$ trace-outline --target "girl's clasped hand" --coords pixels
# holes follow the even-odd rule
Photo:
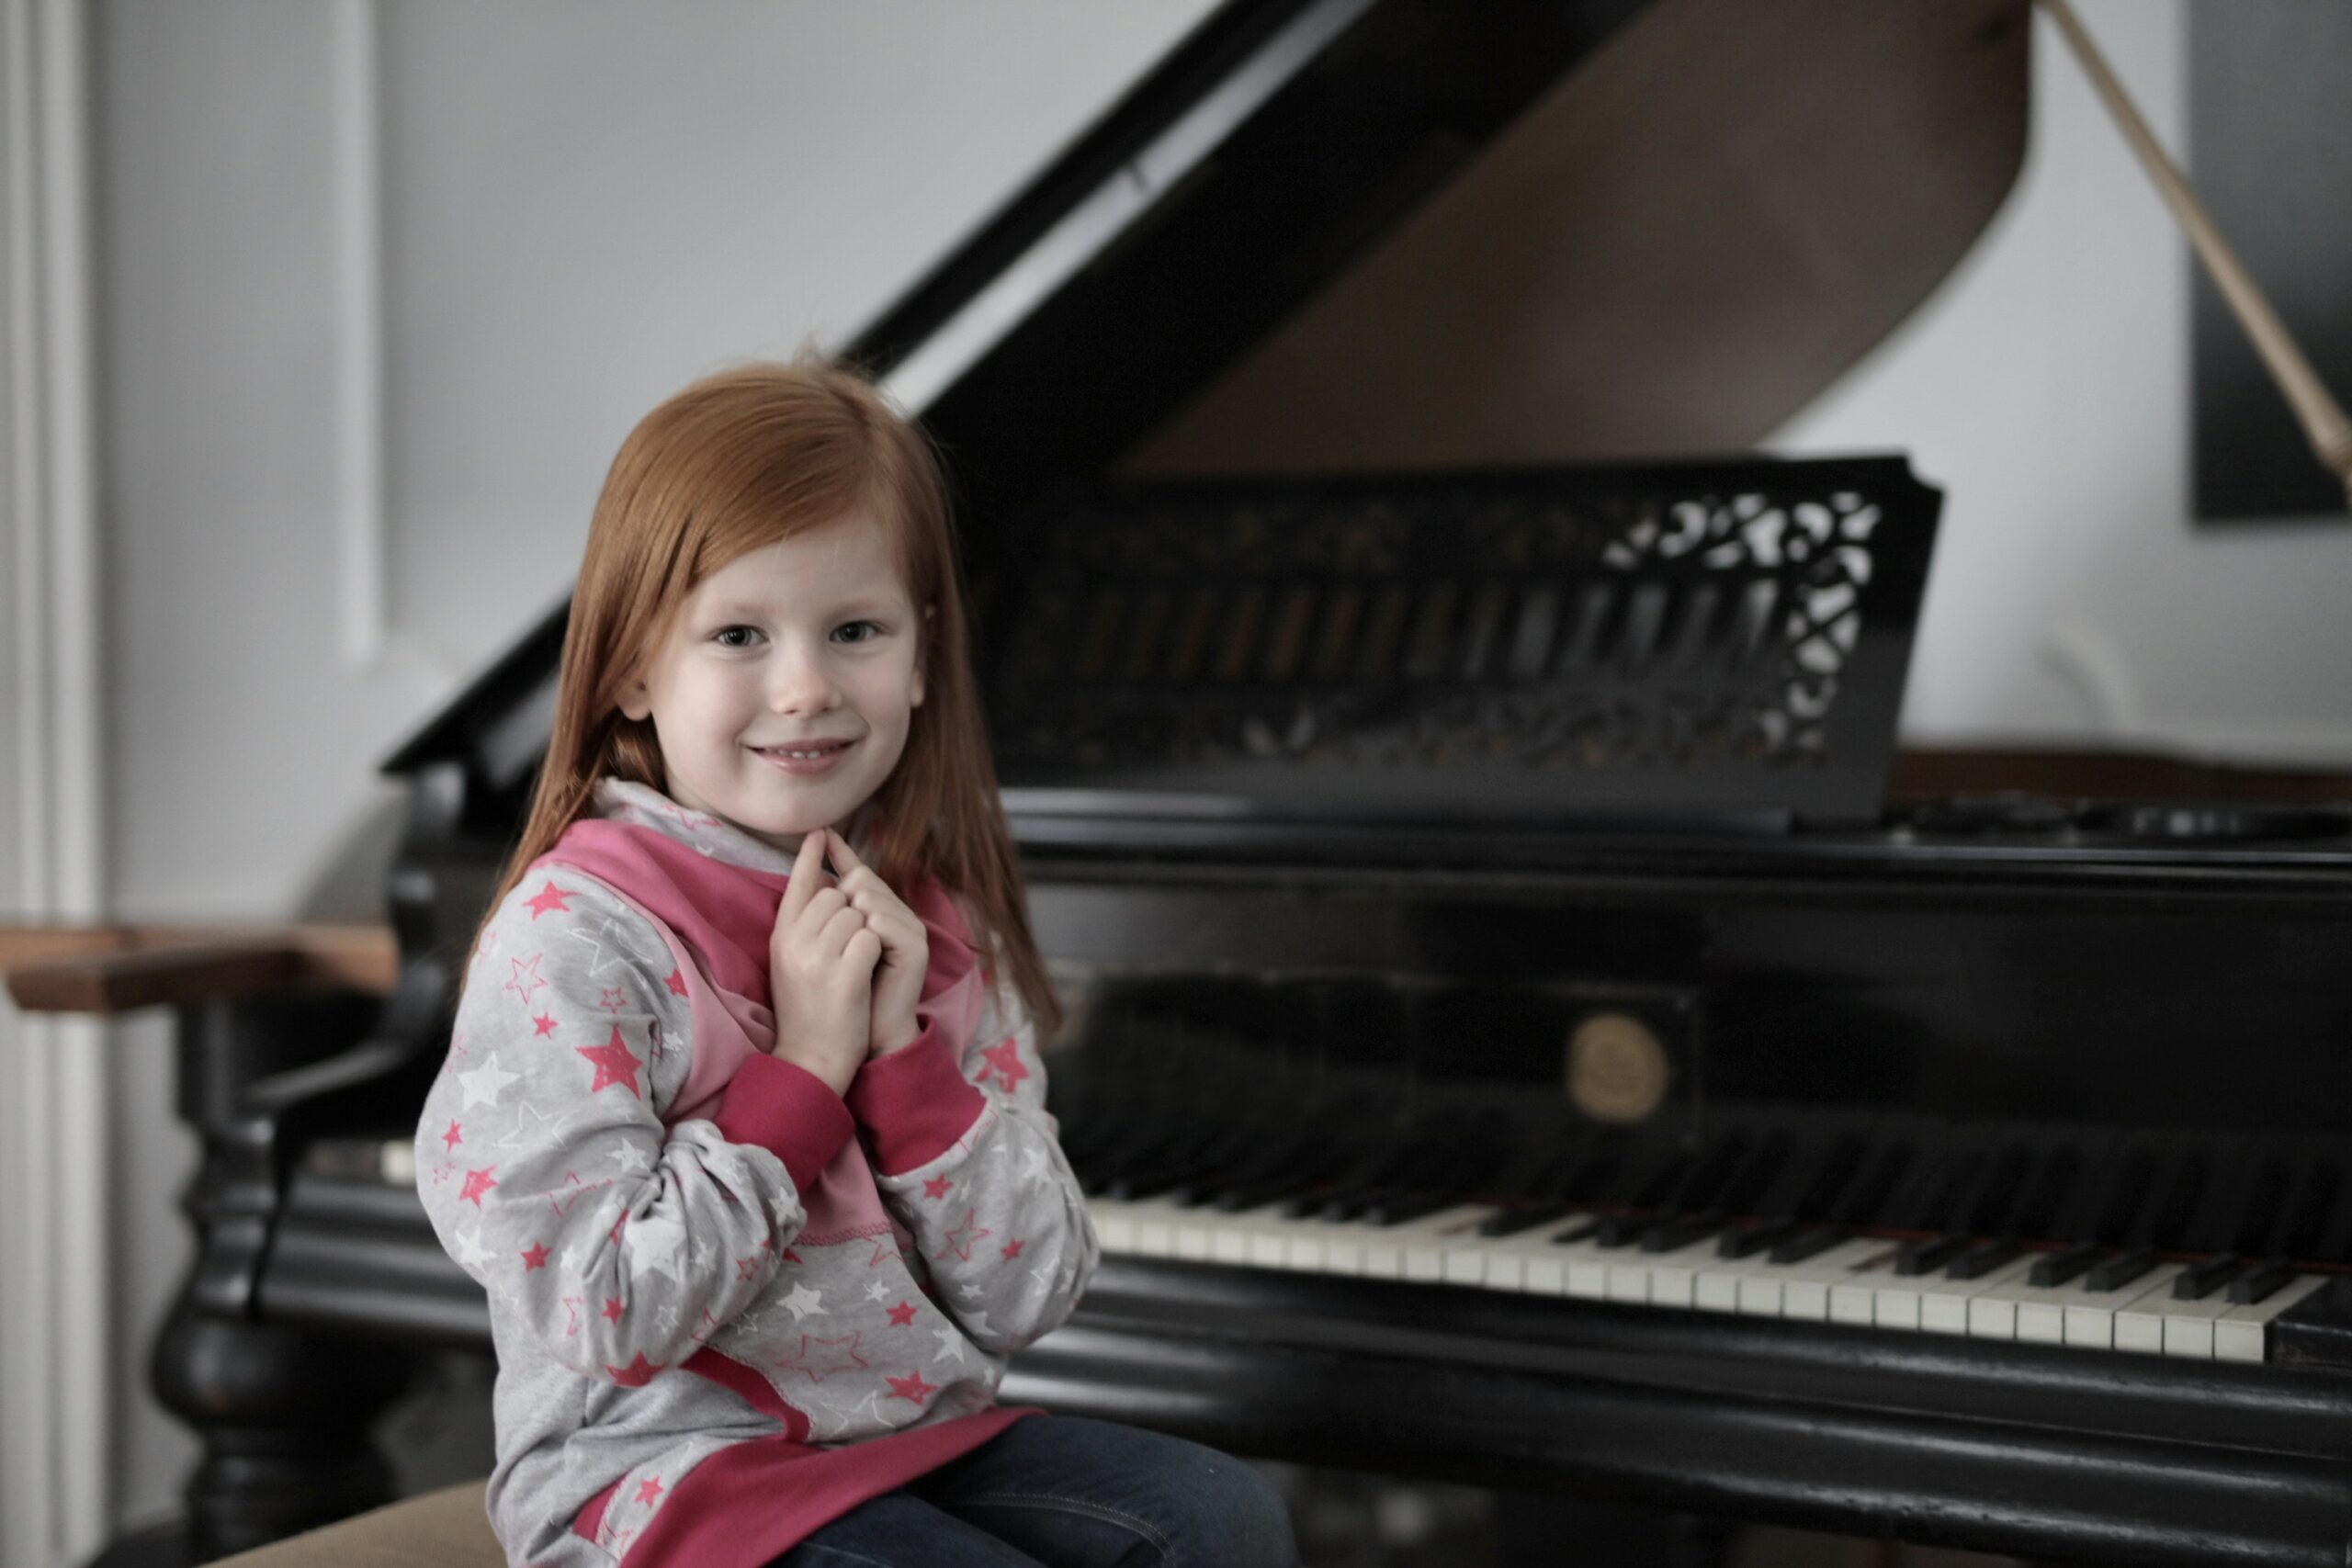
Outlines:
[[[844,837],[820,828],[804,834],[770,940],[770,977],[777,1035],[772,1052],[844,1094],[865,1060],[912,1043],[920,1031],[915,1013],[928,965],[928,931],[920,919],[850,848]],[[842,872],[837,878],[824,868],[829,853]]]

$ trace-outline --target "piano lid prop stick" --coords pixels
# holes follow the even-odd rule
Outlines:
[[[2346,486],[2347,505],[2352,507],[2352,420],[2335,400],[2216,227],[2184,176],[2157,142],[2066,0],[2039,0],[2067,39],[2086,73],[2140,158],[2297,418],[2320,462]]]

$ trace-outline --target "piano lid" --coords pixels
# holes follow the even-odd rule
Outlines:
[[[1064,479],[1283,469],[1457,466],[1736,450],[1754,445],[1902,320],[1972,243],[2013,181],[2026,139],[2026,0],[1235,0],[1215,11],[1048,166],[846,344],[944,443],[965,502],[969,571],[985,592],[992,519]],[[388,773],[458,760],[502,794],[526,777],[543,743],[564,613],[556,609],[387,761]]]
[[[1319,470],[1710,454],[1752,447],[1899,323],[1970,246],[2013,183],[2026,141],[2025,0],[1887,6],[1877,0],[1571,0],[1535,5],[1429,0],[1325,0],[1223,7],[1051,166],[850,345],[948,446],[977,500],[1018,500],[1035,480],[1069,474]]]

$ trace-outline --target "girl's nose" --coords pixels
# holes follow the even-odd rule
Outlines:
[[[770,695],[771,711],[779,714],[824,711],[839,705],[839,692],[820,659],[787,654],[779,660]]]

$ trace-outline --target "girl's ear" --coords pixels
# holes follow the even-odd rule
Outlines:
[[[622,715],[630,720],[642,721],[650,715],[650,689],[641,676],[632,676],[622,687],[616,705]]]

